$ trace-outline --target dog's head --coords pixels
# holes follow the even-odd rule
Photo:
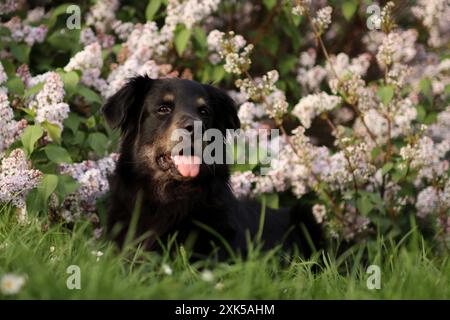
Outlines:
[[[217,129],[225,136],[227,129],[237,129],[240,125],[234,102],[226,93],[212,86],[198,83],[194,81],[173,78],[167,79],[153,79],[143,76],[139,76],[129,80],[118,92],[108,99],[103,108],[103,112],[108,123],[113,128],[120,128],[122,133],[122,153],[140,174],[151,175],[152,179],[158,181],[172,181],[189,182],[216,173],[217,168],[216,164],[206,164],[199,158],[198,149],[203,150],[207,144],[195,131],[199,128],[203,131],[213,128]],[[186,148],[186,141],[192,141],[192,147]]]

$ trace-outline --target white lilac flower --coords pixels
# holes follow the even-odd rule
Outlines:
[[[449,26],[448,22],[450,19],[450,7],[447,0],[419,0],[416,5],[411,9],[413,14],[417,17],[422,20],[423,25],[428,29],[430,37],[428,39],[428,44],[433,47],[439,47],[448,44],[449,38]]]
[[[42,173],[37,170],[31,169],[24,152],[22,149],[14,149],[10,155],[2,159],[0,167],[0,203],[4,203],[11,202],[16,208],[25,208],[25,198],[28,192],[37,186],[42,177]]]
[[[406,63],[412,60],[415,56],[417,52],[415,45],[416,40],[418,36],[418,31],[411,29],[401,33],[397,32],[391,32],[383,38],[382,42],[378,49],[377,55],[376,56],[378,64],[383,68],[389,68],[393,64],[398,62],[402,63]]]
[[[323,33],[328,27],[331,23],[331,15],[333,10],[332,7],[328,6],[317,11],[316,16],[312,20],[319,33]]]
[[[372,175],[375,173],[375,167],[370,163],[371,158],[368,145],[365,143],[360,143],[358,144],[350,145],[330,156],[328,160],[328,166],[323,168],[323,170],[320,174],[323,180],[328,184],[331,189],[344,189],[351,188],[355,182],[359,185],[367,183]]]
[[[270,102],[263,100],[278,90],[275,85],[278,80],[279,76],[277,70],[272,70],[267,73],[260,78],[259,77],[252,80],[248,78],[236,80],[235,85],[240,89],[241,93],[245,94],[247,98],[252,100],[256,102]],[[270,108],[270,106],[266,106],[266,108]],[[277,94],[280,99],[279,93]]]
[[[309,128],[313,119],[317,116],[326,111],[330,111],[334,109],[337,105],[341,103],[341,98],[337,96],[329,95],[324,92],[316,94],[311,94],[307,96],[302,98],[294,108],[292,112],[296,117],[298,117],[302,124],[305,128]]]
[[[124,22],[117,20],[112,24],[112,28],[115,33],[118,37],[118,38],[122,40],[126,40],[129,36],[133,30],[134,26],[133,23],[129,22]]]
[[[141,63],[138,59],[132,58],[128,58],[126,62],[115,69],[111,72],[107,79],[108,86],[102,93],[104,97],[108,97],[112,95],[120,89],[126,82],[130,77],[137,75],[146,75],[152,78],[158,78],[161,72],[161,66],[158,66],[153,60],[149,60]]]
[[[116,162],[118,159],[118,154],[111,154],[111,155],[97,161],[88,160],[80,163],[70,164],[65,164],[60,166],[60,173],[69,175],[75,179],[80,185],[77,191],[73,194],[67,196],[60,208],[61,216],[64,212],[69,211],[69,215],[66,213],[68,220],[73,219],[73,214],[77,217],[83,213],[92,213],[96,211],[95,207],[97,199],[105,194],[109,189],[108,177],[115,169]]]
[[[353,206],[349,206],[347,210],[344,215],[343,227],[342,234],[345,240],[348,241],[352,240],[367,229],[370,222],[368,218],[357,214],[356,210]]]
[[[450,104],[444,111],[440,112],[437,116],[436,122],[433,124],[429,126],[428,131],[430,136],[434,139],[440,141],[450,141]]]
[[[36,122],[40,123],[47,122],[56,125],[61,129],[63,129],[63,122],[68,116],[70,109],[68,104],[63,102],[65,93],[64,89],[64,85],[58,73],[54,72],[47,72],[47,73],[40,75],[29,80],[29,86],[31,87],[41,82],[44,82],[43,88],[34,96],[28,104],[28,107],[36,111]]]
[[[86,85],[94,88],[98,90],[99,92],[103,92],[106,88],[107,84],[105,80],[100,78],[103,62],[100,45],[96,42],[88,45],[82,51],[78,52],[75,56],[71,58],[69,62],[63,69],[67,72],[76,70],[81,71],[82,75],[81,82]]]
[[[92,6],[86,18],[86,24],[89,26],[94,26],[98,31],[104,32],[108,30],[113,22],[116,20],[115,13],[119,7],[119,0],[98,0],[95,5]]]
[[[408,145],[400,149],[400,154],[403,160],[407,161],[412,169],[418,170],[417,179],[417,185],[421,180],[432,181],[437,177],[442,177],[447,171],[449,167],[449,162],[444,157],[450,149],[450,141],[445,140],[438,144],[434,143],[432,139],[426,136],[422,136],[415,145]]]
[[[190,30],[194,25],[194,24],[211,15],[215,11],[216,11],[220,3],[220,0],[169,0],[167,11],[168,19],[166,19],[166,24],[175,25],[179,23],[183,23]]]
[[[148,22],[145,24],[136,24],[127,39],[123,46],[126,50],[125,61],[121,64],[116,66],[109,75],[106,81],[108,85],[106,89],[101,92],[104,97],[109,97],[119,90],[127,80],[129,78],[137,74],[148,74],[153,77],[158,77],[161,69],[161,67],[157,65],[155,61],[163,57],[169,48],[169,44],[173,39],[173,33],[163,34],[163,30],[159,30],[155,22]]]
[[[341,79],[349,75],[355,75],[364,76],[367,72],[370,65],[370,54],[364,53],[355,58],[350,59],[348,55],[344,53],[340,53],[336,56],[330,57],[331,65],[327,61],[326,69],[330,77],[335,77],[334,73],[335,71],[339,79]],[[333,68],[334,72],[331,71]]]
[[[27,16],[25,21],[29,23],[36,23],[38,22],[44,17],[45,13],[45,8],[43,7],[37,7],[27,12]]]
[[[313,214],[315,219],[316,219],[317,223],[321,224],[323,222],[326,215],[326,207],[323,205],[315,204],[312,209]]]
[[[437,191],[433,186],[429,186],[419,192],[416,203],[417,213],[419,217],[423,218],[429,214],[433,213],[437,213],[436,212],[438,208],[438,196]]]
[[[0,3],[0,16],[4,14],[7,14],[13,12],[17,9],[19,2],[15,0],[5,0]]]
[[[288,106],[289,106],[286,100],[286,97],[283,91],[276,89],[266,98],[266,110],[265,110],[267,114],[270,118],[281,118],[288,110]]]
[[[297,75],[296,79],[307,92],[316,91],[320,89],[320,85],[326,76],[328,72],[321,66],[315,66],[309,69],[301,67],[297,70]]]
[[[301,52],[299,60],[300,65],[303,67],[307,68],[311,68],[315,65],[316,61],[317,54],[315,49],[314,48],[310,48],[306,51]]]
[[[406,83],[407,81],[407,77],[411,74],[412,70],[409,66],[399,63],[397,63],[390,69],[387,75],[386,82],[386,83],[394,86],[398,88],[402,88]]]
[[[5,295],[13,295],[18,294],[26,282],[26,277],[24,276],[13,274],[5,274],[1,277],[0,282],[0,292]]]
[[[259,104],[256,104],[252,102],[245,102],[239,107],[238,114],[241,124],[241,125],[244,129],[249,128],[254,128],[258,125],[257,120],[260,120],[264,115],[265,114],[263,106]]]
[[[111,25],[122,40],[127,40],[122,46],[127,49],[127,53],[124,63],[117,66],[110,74],[107,79],[108,87],[101,92],[104,97],[108,97],[115,93],[125,82],[127,78],[136,74],[151,73],[157,77],[159,69],[155,62],[166,61],[165,55],[172,46],[175,31],[177,24],[183,24],[189,29],[216,10],[219,4],[220,0],[204,0],[200,1],[194,0],[183,1],[175,0],[169,0],[166,10],[166,16],[164,25],[160,30],[154,21],[150,21],[144,24],[135,24],[134,26],[124,23],[112,22]],[[146,63],[152,60],[151,65]]]
[[[413,128],[411,125],[417,116],[417,111],[410,98],[406,98],[401,100],[391,102],[389,105],[389,113],[391,117],[391,122],[390,137],[395,138],[410,135]],[[385,143],[388,139],[389,130],[388,125],[388,121],[385,115],[387,107],[380,103],[376,103],[369,98],[363,102],[359,101],[360,109],[363,113],[362,118],[369,129],[376,138],[378,142]],[[367,135],[367,130],[359,117],[355,122],[353,128],[356,135],[362,137]]]
[[[311,4],[311,0],[294,0],[293,3],[292,13],[295,15],[301,16],[305,14],[305,13],[309,11],[309,5]]]
[[[327,74],[326,70],[320,65],[314,66],[316,59],[316,53],[315,49],[311,48],[306,51],[302,52],[299,59],[299,67],[297,71],[297,80],[302,86],[306,92],[314,91],[319,89],[319,86]]]
[[[439,214],[443,212],[448,212],[450,209],[450,179],[446,183],[441,190],[433,186],[429,186],[420,191],[417,197],[416,205],[417,213],[418,217],[424,218],[431,214]],[[443,223],[448,225],[448,217]],[[444,224],[442,227],[446,227]]]
[[[41,25],[36,27],[28,25],[23,23],[18,16],[12,18],[7,22],[3,23],[3,27],[4,26],[10,30],[12,40],[18,42],[24,42],[30,46],[31,46],[35,43],[42,43],[44,40],[48,30],[46,25]]]
[[[450,77],[448,76],[450,73],[450,59],[447,58],[438,63],[432,64],[428,64],[423,68],[415,68],[416,70],[415,78],[413,82],[413,86],[415,87],[415,90],[420,90],[420,81],[427,78],[431,80],[432,91],[434,95],[445,95],[445,88],[450,85]]]
[[[254,183],[255,175],[250,171],[246,171],[244,172],[236,172],[231,175],[230,179],[230,183],[233,193],[239,198],[244,198],[249,196],[251,192],[252,186],[253,181]]]
[[[0,63],[0,86],[4,84],[7,80],[7,76],[3,66],[1,62]]]
[[[3,87],[0,87],[0,158],[4,151],[14,142],[18,139],[27,125],[27,121],[24,119],[17,121],[14,120],[14,116],[13,111],[10,107],[8,97],[5,90],[3,90]],[[1,71],[0,76],[1,78]]]
[[[209,50],[218,54],[225,63],[224,68],[226,72],[237,74],[240,74],[248,69],[251,63],[249,56],[253,48],[251,44],[247,45],[245,40],[241,35],[237,35],[232,31],[226,34],[217,30],[213,30],[208,34],[207,41]]]

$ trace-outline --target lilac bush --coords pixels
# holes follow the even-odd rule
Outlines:
[[[0,202],[42,213],[53,212],[69,221],[98,214],[101,209],[97,202],[108,192],[108,177],[114,169],[118,134],[108,128],[98,111],[103,100],[113,94],[133,75],[145,74],[151,77],[179,77],[213,83],[226,89],[237,103],[243,131],[260,128],[281,130],[279,155],[261,175],[261,165],[232,165],[231,186],[237,196],[263,199],[268,206],[288,205],[298,201],[310,205],[318,222],[324,226],[331,238],[355,241],[373,238],[377,233],[396,237],[406,234],[411,228],[411,218],[416,219],[420,227],[433,229],[432,238],[445,248],[450,240],[450,184],[449,173],[450,129],[450,61],[448,53],[450,8],[446,0],[418,1],[413,5],[400,6],[390,1],[379,6],[379,15],[368,15],[366,9],[372,3],[294,0],[262,1],[176,0],[121,3],[115,0],[99,0],[90,6],[81,6],[81,29],[69,29],[66,24],[68,3],[53,7],[49,1],[42,7],[35,7],[22,1],[5,3],[0,6],[0,155],[2,161]],[[11,158],[18,159],[17,169],[7,167]]]

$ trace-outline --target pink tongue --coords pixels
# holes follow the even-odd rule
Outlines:
[[[200,158],[197,156],[174,156],[173,159],[174,162],[176,167],[180,174],[184,177],[195,177],[199,174],[200,166]]]

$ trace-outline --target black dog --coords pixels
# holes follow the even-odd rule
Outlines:
[[[256,203],[249,201],[240,201],[235,198],[229,185],[229,171],[226,164],[178,165],[170,155],[175,143],[170,138],[175,129],[184,129],[189,133],[193,131],[194,121],[200,121],[204,129],[216,128],[225,134],[226,129],[235,129],[241,127],[234,102],[226,93],[209,85],[203,85],[193,81],[178,79],[151,79],[142,75],[129,80],[127,84],[107,101],[103,108],[104,115],[111,128],[120,128],[122,133],[120,156],[115,173],[111,181],[110,206],[108,214],[108,227],[110,231],[120,226],[115,238],[119,245],[123,243],[131,223],[136,202],[140,193],[139,219],[136,225],[136,236],[148,234],[143,243],[148,250],[157,250],[159,246],[158,239],[165,241],[170,235],[177,234],[177,242],[192,244],[193,253],[198,256],[208,255],[214,250],[221,260],[229,255],[229,249],[245,254],[249,243],[258,233],[261,217],[261,207]],[[311,246],[320,246],[321,231],[308,208],[296,207],[292,209],[265,210],[264,227],[259,235],[265,250],[281,244],[288,251],[295,246],[306,256],[311,253]]]

